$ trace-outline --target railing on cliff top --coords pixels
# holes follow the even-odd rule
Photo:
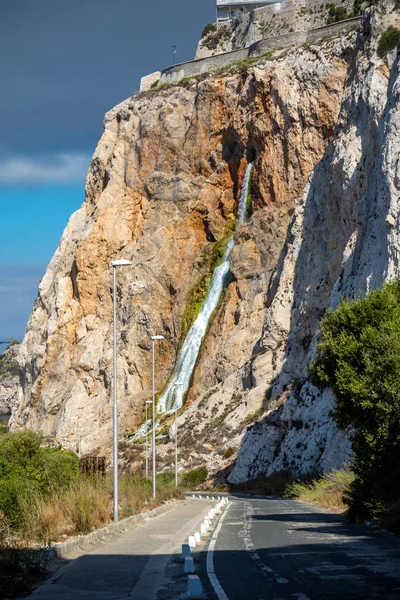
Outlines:
[[[161,73],[160,84],[165,83],[174,83],[183,77],[199,75],[222,66],[228,65],[243,58],[260,56],[263,53],[278,47],[285,47],[314,41],[328,37],[338,31],[338,33],[361,23],[362,17],[356,17],[306,31],[294,32],[262,39],[255,42],[248,47],[207,57],[175,64],[165,68]]]

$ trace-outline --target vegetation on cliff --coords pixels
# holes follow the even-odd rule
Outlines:
[[[390,52],[396,48],[398,43],[399,39],[400,30],[393,26],[389,26],[387,30],[381,36],[379,41],[377,53],[382,58],[386,56]]]
[[[220,263],[223,258],[227,245],[233,234],[236,224],[236,220],[228,222],[224,233],[220,239],[207,248],[205,260],[205,271],[206,271],[190,294],[183,313],[181,335],[180,337],[179,348],[181,347],[190,328],[199,314],[202,305],[209,289],[212,276],[215,269]]]
[[[373,518],[390,528],[400,531],[400,285],[400,281],[394,281],[373,292],[367,297],[352,302],[345,300],[335,311],[329,310],[321,326],[322,341],[318,347],[318,356],[311,368],[311,381],[321,388],[331,387],[338,401],[334,416],[339,427],[349,432],[353,442],[355,480],[350,485],[348,494],[349,514],[351,518]]]

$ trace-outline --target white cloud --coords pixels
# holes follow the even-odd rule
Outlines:
[[[36,158],[20,157],[15,157],[8,159],[0,160],[0,185],[43,184],[71,184],[84,183],[86,175],[90,162],[90,156],[83,153],[62,153],[51,156],[40,157]]]

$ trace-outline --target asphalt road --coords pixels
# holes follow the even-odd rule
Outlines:
[[[217,583],[217,595],[213,589],[208,578],[202,577],[208,597],[223,600],[316,600],[329,599],[354,600],[379,598],[383,600],[400,599],[400,540],[387,534],[371,531],[364,526],[345,524],[340,516],[320,510],[311,505],[290,500],[268,499],[241,499],[232,500],[217,534],[212,559],[214,572],[211,576]],[[207,570],[204,556],[200,561],[203,571]]]

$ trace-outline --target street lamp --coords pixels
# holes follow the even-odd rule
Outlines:
[[[172,45],[173,57],[173,66],[175,63],[176,47],[176,45]]]
[[[116,260],[111,263],[113,268],[113,502],[114,522],[118,522],[118,423],[117,400],[117,359],[116,352],[117,348],[116,329],[116,268],[120,266],[128,266],[132,264],[129,260],[122,259],[120,260]]]
[[[146,480],[148,480],[148,424],[147,426],[148,418],[148,405],[152,404],[152,402],[153,401],[149,400],[145,402],[146,410]]]
[[[177,408],[175,408],[175,486],[177,489],[178,485],[178,446],[177,433],[178,429],[177,418]],[[173,384],[173,387],[179,386],[183,385],[184,381],[180,381]]]
[[[152,344],[152,454],[152,472],[153,494],[153,500],[157,499],[156,498],[156,457],[155,434],[155,393],[154,356],[154,345],[155,341],[166,339],[161,335],[157,335],[155,336],[151,336]]]

